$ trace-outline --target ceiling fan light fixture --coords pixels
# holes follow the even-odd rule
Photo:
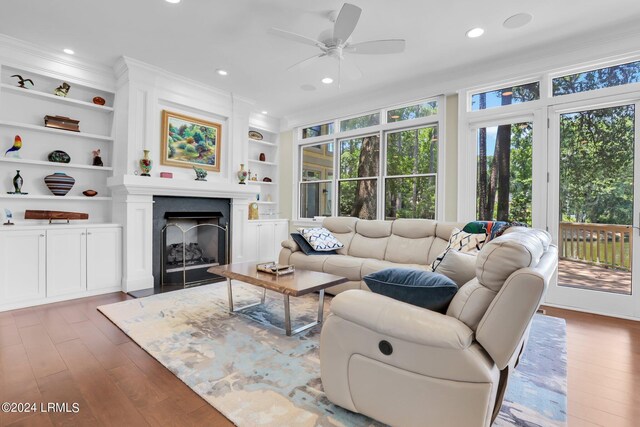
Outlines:
[[[227,76],[228,74],[228,72],[226,70],[222,69],[217,69],[216,72],[218,75],[223,76]]]
[[[483,28],[477,27],[472,29],[471,29],[466,32],[466,36],[469,38],[475,38],[479,37],[483,35],[485,31]]]
[[[333,83],[335,81],[330,77],[326,77],[321,80],[322,83],[328,85]]]

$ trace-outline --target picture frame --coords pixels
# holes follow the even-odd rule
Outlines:
[[[220,123],[211,122],[177,113],[163,110],[162,115],[161,165],[189,168],[198,167],[209,171],[220,172],[221,158],[221,139],[222,135]]]

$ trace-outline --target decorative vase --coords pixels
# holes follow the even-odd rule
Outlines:
[[[239,184],[246,184],[245,182],[248,177],[248,173],[244,168],[244,164],[240,164],[240,169],[237,173],[237,176],[239,180]]]
[[[54,174],[46,176],[43,180],[51,192],[56,196],[65,196],[71,189],[75,183],[75,179],[61,172],[55,172]]]
[[[13,179],[14,193],[15,194],[22,194],[21,190],[23,185],[23,179],[20,174],[20,170],[16,170],[17,173]]]
[[[152,163],[153,163],[149,156],[150,151],[148,150],[143,150],[144,154],[144,158],[139,161],[140,169],[141,167],[142,172],[141,176],[150,176],[150,172],[152,168]]]
[[[61,150],[55,150],[48,155],[48,159],[50,162],[65,163],[69,163],[71,160],[70,156],[65,152]]]
[[[260,153],[259,156],[259,161],[263,161],[262,162],[266,161],[266,157],[265,153]]]

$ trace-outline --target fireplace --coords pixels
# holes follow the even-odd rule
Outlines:
[[[230,262],[231,223],[230,218],[230,201],[226,199],[218,199],[183,197],[154,197],[153,217],[154,287],[159,292],[221,281],[222,277],[208,273],[207,269],[213,266]]]

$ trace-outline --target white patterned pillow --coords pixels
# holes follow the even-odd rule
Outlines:
[[[436,272],[439,265],[444,259],[446,255],[449,251],[454,251],[473,255],[477,255],[486,239],[486,234],[473,234],[465,232],[456,228],[454,228],[451,234],[448,245],[444,251],[432,262],[432,271]]]
[[[322,252],[325,251],[331,251],[345,247],[336,237],[332,235],[330,231],[322,227],[317,228],[299,228],[298,231],[314,250]]]

